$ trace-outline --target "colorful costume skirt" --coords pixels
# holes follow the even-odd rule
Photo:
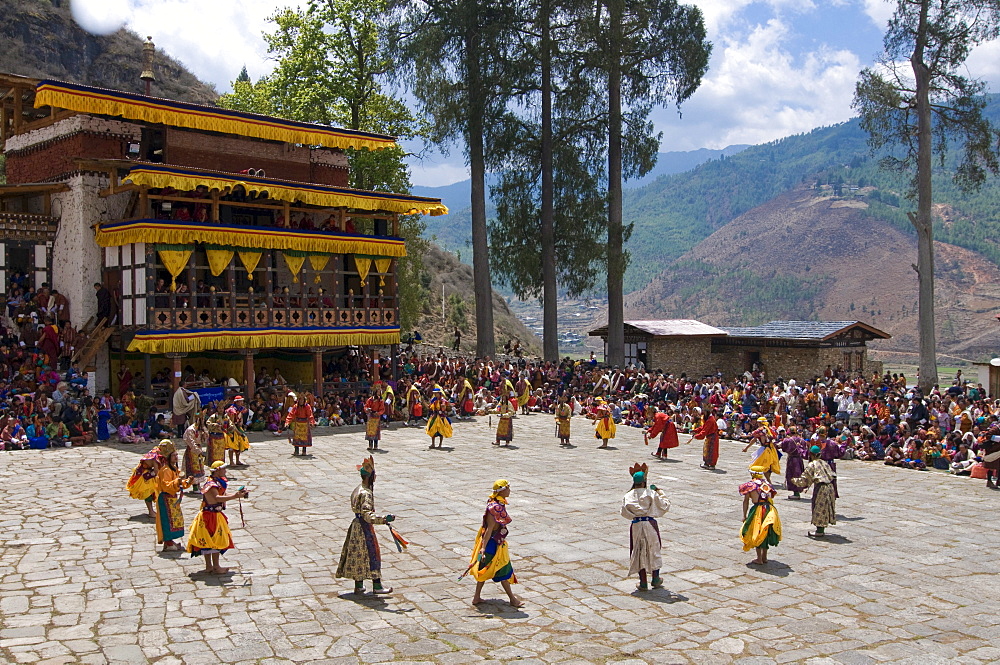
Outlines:
[[[291,444],[296,447],[312,447],[312,439],[311,428],[308,421],[293,421],[291,424]]]
[[[815,484],[813,489],[811,509],[812,507],[811,522],[815,527],[824,527],[836,524],[835,495],[835,491],[832,484],[827,483]]]
[[[776,546],[781,540],[781,523],[776,508],[769,502],[754,504],[749,510],[741,531],[741,538],[744,552],[759,547],[766,548]]]
[[[616,434],[616,425],[613,419],[609,416],[598,420],[596,422],[595,438],[603,440],[610,439],[614,439]]]
[[[369,416],[366,422],[366,439],[370,442],[378,442],[380,439],[381,430],[380,423],[381,425],[380,416]]]
[[[162,492],[157,495],[157,514],[156,521],[157,543],[162,544],[167,541],[180,539],[184,534],[184,519],[181,507],[180,495],[175,496]]]
[[[509,556],[508,546],[505,539],[499,543],[492,537],[486,544],[484,555],[469,572],[477,582],[485,582],[491,580],[498,583],[509,579],[512,583],[517,583]],[[469,562],[472,563],[480,550],[484,529],[480,527]]]
[[[196,516],[191,526],[187,549],[192,556],[196,556],[207,553],[224,552],[234,547],[226,515],[222,512],[202,509]]]
[[[214,462],[224,460],[226,445],[226,437],[224,433],[220,432],[210,432],[207,445],[207,461],[209,465]]]
[[[345,578],[357,581],[381,578],[381,554],[379,544],[372,524],[368,523],[356,514],[355,520],[350,524],[336,573],[336,578]]]
[[[571,423],[570,419],[557,419],[557,438],[566,440],[570,439]]]
[[[513,435],[513,425],[512,418],[510,415],[500,416],[498,423],[496,433],[496,441],[502,441],[511,442]]]
[[[184,458],[184,463],[185,475],[190,478],[198,479],[204,477],[204,458],[200,452],[196,452],[194,448],[189,448],[185,449]],[[197,483],[194,487],[198,487],[201,483]]]
[[[451,438],[453,434],[452,424],[449,418],[434,413],[430,418],[427,423],[425,430],[429,437],[440,435],[444,438]]]
[[[718,463],[719,449],[719,434],[707,434],[703,444],[703,462],[708,466],[714,467]]]
[[[157,489],[157,482],[155,474],[149,478],[144,477],[137,466],[125,487],[131,498],[139,500],[146,500],[155,498]]]
[[[249,441],[245,434],[241,431],[235,429],[226,435],[226,441],[225,445],[226,449],[242,452],[248,450],[250,446]]]

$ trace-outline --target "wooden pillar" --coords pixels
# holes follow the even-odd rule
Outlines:
[[[394,343],[391,347],[391,357],[392,379],[394,381],[399,381],[399,364],[398,360],[399,352],[399,345]]]
[[[380,361],[378,351],[374,350],[372,352],[372,382],[373,384],[381,380]]]
[[[313,356],[314,395],[320,398],[323,394],[323,348],[314,348],[311,349]]]
[[[171,359],[172,364],[171,371],[171,398],[180,385],[182,376],[182,359],[187,355],[182,353],[167,353],[167,357]]]
[[[243,350],[244,362],[243,372],[244,376],[244,381],[246,385],[246,393],[245,397],[248,402],[254,399],[255,383],[254,352],[250,350]]]

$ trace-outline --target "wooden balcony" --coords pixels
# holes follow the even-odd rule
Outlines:
[[[244,294],[231,297],[224,293],[190,295],[186,294],[155,295],[148,297],[152,304],[149,308],[145,328],[152,330],[186,330],[286,328],[290,329],[315,327],[330,328],[345,328],[365,326],[398,326],[398,312],[393,298],[368,299],[368,306],[335,306],[331,298],[261,297]],[[300,300],[313,301],[304,307]]]

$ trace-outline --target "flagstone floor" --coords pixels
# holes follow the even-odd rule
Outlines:
[[[223,559],[238,572],[223,579],[201,575],[202,561],[155,551],[155,533],[141,502],[130,500],[122,487],[144,447],[109,445],[41,451],[0,452],[0,662],[214,664],[431,662],[436,663],[744,663],[995,662],[1000,660],[1000,609],[996,527],[1000,494],[986,489],[983,482],[849,461],[840,463],[839,523],[824,542],[807,539],[809,502],[778,499],[785,534],[766,568],[754,568],[738,539],[741,503],[735,487],[748,475],[739,444],[724,441],[718,473],[699,470],[700,445],[683,443],[669,462],[652,462],[651,479],[669,493],[673,508],[661,523],[666,589],[637,594],[627,572],[628,524],[619,514],[621,496],[631,487],[626,468],[635,460],[650,459],[637,429],[621,428],[612,450],[597,450],[586,422],[574,422],[577,448],[559,449],[551,417],[534,415],[516,419],[514,447],[494,449],[488,419],[457,424],[445,450],[428,450],[423,430],[400,428],[385,433],[384,452],[377,454],[376,510],[398,514],[397,529],[412,542],[407,552],[397,553],[385,527],[380,527],[385,581],[396,589],[390,598],[353,597],[351,582],[333,577],[351,514],[348,497],[357,480],[355,467],[366,454],[362,432],[318,435],[312,458],[294,458],[284,439],[258,437],[246,458],[251,465],[230,475],[253,490],[243,504],[246,526],[242,529],[236,504],[228,512],[237,548]],[[511,480],[509,541],[524,608],[510,609],[496,584],[486,587],[494,601],[472,608],[472,580],[456,581],[465,567],[489,487],[498,476]],[[183,501],[188,524],[199,507],[196,498]]]

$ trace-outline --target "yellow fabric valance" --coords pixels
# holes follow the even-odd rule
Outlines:
[[[169,247],[157,248],[161,262],[170,275],[171,279],[170,292],[176,291],[176,279],[185,268],[193,251],[193,246],[187,247]]]
[[[334,208],[342,207],[370,211],[381,211],[406,214],[424,214],[435,216],[448,214],[448,208],[437,199],[314,184],[199,169],[153,164],[143,164],[132,167],[124,181],[156,188],[172,187],[181,191],[190,191],[201,185],[227,193],[237,186],[241,186],[249,193],[266,193],[270,199]]]
[[[380,286],[385,286],[385,277],[391,265],[391,259],[387,258],[376,258],[374,261],[376,269],[379,274]]]
[[[293,278],[293,283],[299,283],[299,275],[305,260],[305,255],[298,255],[287,252],[283,252],[283,256],[286,264]]]
[[[36,87],[34,107],[52,106],[77,112],[118,117],[177,127],[245,136],[263,139],[344,149],[348,148],[378,150],[397,146],[395,139],[390,136],[288,120],[228,109],[206,106],[51,80],[43,80]]]
[[[319,273],[324,269],[329,261],[330,256],[326,254],[309,254],[309,262],[313,270],[317,273],[314,278],[314,283],[321,283],[321,277]]]
[[[356,268],[361,280],[361,286],[365,286],[367,282],[367,278],[372,264],[372,259],[367,257],[361,257],[356,255],[354,258]]]
[[[360,327],[354,328],[252,329],[216,329],[200,331],[142,331],[136,334],[128,347],[127,351],[153,354],[170,353],[184,353],[201,351],[241,349],[331,347],[354,345],[386,345],[400,343],[399,329],[386,327]]]
[[[216,248],[206,248],[205,251],[211,274],[217,278],[228,267],[234,256],[234,252],[232,249]]]
[[[96,243],[103,248],[138,243],[204,243],[229,246],[244,249],[272,249],[306,251],[316,253],[338,254],[359,253],[400,258],[406,254],[404,240],[397,238],[353,235],[319,231],[305,231],[267,227],[248,227],[235,225],[146,219],[102,224],[96,231]]]
[[[257,251],[244,249],[239,249],[237,253],[250,279],[252,279],[254,271],[259,263],[262,253],[261,251]]]

